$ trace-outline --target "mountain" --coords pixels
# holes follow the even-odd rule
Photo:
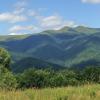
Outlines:
[[[14,64],[11,68],[12,68],[13,72],[18,73],[22,72],[26,69],[32,68],[43,69],[48,68],[56,70],[63,69],[65,68],[61,66],[56,64],[49,63],[49,62],[38,59],[30,57],[28,57],[23,59],[22,59],[18,61],[15,63]],[[16,66],[17,66],[17,67],[16,68]]]
[[[25,61],[26,61],[25,59],[30,57],[35,59],[44,61],[49,63],[56,64],[60,66],[67,67],[81,67],[93,65],[98,66],[100,65],[100,45],[99,47],[100,41],[100,29],[98,28],[90,28],[82,26],[80,26],[73,28],[65,27],[59,30],[48,30],[40,33],[28,35],[14,36],[6,36],[0,37],[0,46],[6,48],[11,54],[13,60],[13,64],[15,64],[18,68],[24,67],[25,65],[29,66],[26,64],[24,62],[24,65],[20,63]],[[19,67],[19,64],[24,66],[21,66]],[[19,60],[20,61],[22,62],[19,63]],[[33,59],[34,60],[30,62],[32,62],[35,60]]]
[[[26,38],[31,35],[27,34],[25,35],[6,35],[8,36],[2,35],[0,37],[0,41],[4,41],[17,40]]]

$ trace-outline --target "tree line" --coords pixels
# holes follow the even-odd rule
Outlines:
[[[52,69],[49,68],[45,69],[28,69],[23,72],[24,73],[15,74],[11,71],[10,66],[11,58],[9,54],[5,49],[1,48],[0,49],[0,88],[13,89],[15,88],[16,89],[34,88],[38,88],[55,87],[62,87],[72,85],[70,86],[75,86],[91,83],[100,83],[100,67],[87,67],[82,70],[67,69],[56,71]]]

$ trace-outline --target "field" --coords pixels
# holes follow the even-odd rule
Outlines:
[[[21,90],[15,91],[0,91],[0,100],[100,100],[100,85],[96,84],[98,85],[88,85],[76,87],[72,87],[68,86],[70,87],[54,88],[38,89],[30,89],[22,91]]]

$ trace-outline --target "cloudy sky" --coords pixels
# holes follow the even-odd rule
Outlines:
[[[91,27],[100,27],[100,0],[0,0],[0,35],[4,35],[8,34],[10,35],[23,34],[36,33],[45,30],[55,29],[59,29],[65,26],[74,27],[78,25],[85,25]]]

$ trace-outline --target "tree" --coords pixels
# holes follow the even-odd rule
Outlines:
[[[49,77],[50,73],[48,71],[42,70],[29,69],[25,71],[21,74],[17,75],[17,78],[16,76],[18,83],[19,81],[19,87],[22,88],[22,87],[25,88],[30,88],[34,87],[38,88],[45,87],[47,86],[49,81]]]
[[[100,83],[100,67],[88,67],[86,68],[85,68],[83,72],[84,80],[88,81],[89,82],[96,82]]]
[[[0,66],[0,88],[5,89],[10,89],[8,90],[16,88],[17,86],[17,82],[15,77],[8,69],[3,67],[4,66]]]
[[[1,48],[0,49],[0,88],[11,89],[18,87],[17,86],[17,82],[15,77],[12,72],[9,71],[11,70],[7,70],[10,68],[10,55],[9,54],[5,49]]]
[[[8,52],[8,50],[7,52],[4,48],[0,48],[0,65],[1,65],[6,68],[9,69],[10,65],[11,58]]]

